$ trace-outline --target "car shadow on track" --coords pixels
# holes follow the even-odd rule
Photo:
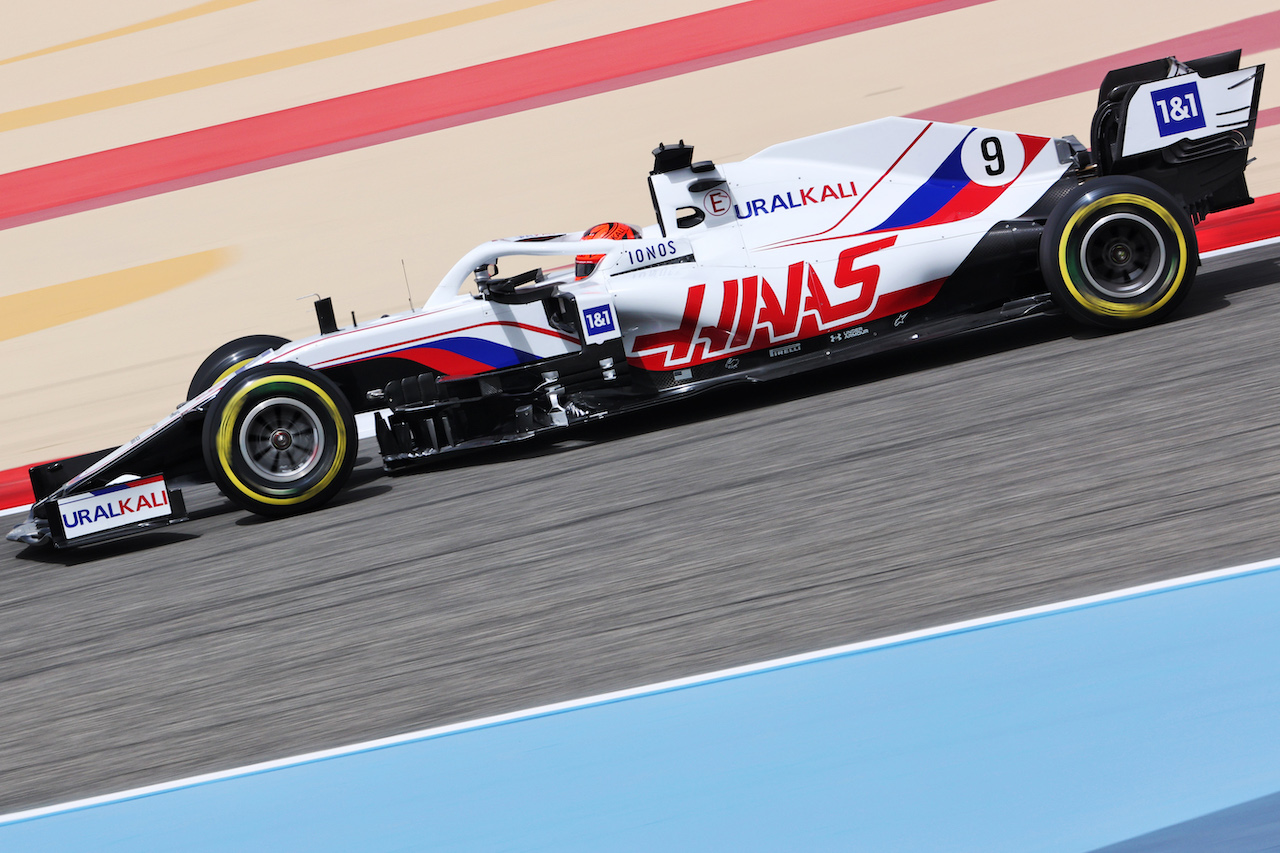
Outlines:
[[[716,389],[676,402],[620,418],[609,419],[524,443],[428,463],[403,473],[409,474],[447,468],[499,463],[504,460],[569,452],[585,444],[605,442],[788,403],[841,390],[944,367],[1063,339],[1090,340],[1123,334],[1079,325],[1060,315],[1046,315],[999,327],[977,330],[874,355],[775,382]],[[1268,258],[1201,274],[1184,304],[1164,323],[1172,323],[1213,313],[1231,306],[1230,296],[1277,283],[1277,259]]]
[[[391,484],[374,489],[360,488],[372,482],[429,472],[498,464],[511,460],[553,456],[590,445],[793,402],[802,399],[1048,343],[1060,339],[1090,340],[1124,334],[1079,325],[1060,315],[1045,315],[998,327],[963,332],[950,337],[872,355],[778,381],[709,390],[686,399],[523,441],[449,454],[390,474],[382,471],[375,442],[364,440],[349,485],[331,505],[354,503],[392,490]],[[1277,283],[1280,259],[1266,256],[1243,264],[1201,272],[1185,303],[1162,325],[1210,314],[1231,306],[1230,296]],[[218,509],[205,510],[207,516],[238,510],[225,500]],[[269,520],[253,516],[236,523],[255,524]]]
[[[721,387],[662,405],[536,437],[526,441],[452,454],[393,473],[392,478],[436,471],[500,464],[507,461],[570,453],[579,448],[736,415],[756,409],[765,409],[820,395],[1044,343],[1069,336],[1076,327],[1060,316],[1040,316],[996,329],[979,330],[826,367],[779,381]]]
[[[62,551],[51,547],[25,547],[14,555],[14,559],[28,562],[69,567],[108,558],[141,553],[152,549],[200,538],[198,534],[169,530],[157,530],[122,539]]]
[[[359,503],[366,500],[383,495],[393,490],[393,486],[384,480],[385,475],[380,466],[371,456],[357,456],[356,465],[343,489],[332,500],[313,511]],[[245,512],[243,517],[236,519],[235,526],[250,527],[282,520]],[[225,501],[227,511],[243,511],[229,501]]]
[[[1207,315],[1228,307],[1232,304],[1230,296],[1274,285],[1280,275],[1280,260],[1271,257],[1223,269],[1216,269],[1201,273],[1186,301],[1170,319],[1171,322]]]
[[[1060,316],[1040,316],[1001,327],[973,331],[824,368],[781,381],[714,389],[679,401],[516,443],[456,453],[387,475],[381,467],[375,441],[364,440],[346,488],[327,507],[357,504],[393,491],[398,477],[499,464],[521,459],[549,457],[595,445],[781,405],[850,388],[945,367],[1066,338],[1085,340],[1108,337],[1115,333],[1083,327]],[[1280,259],[1265,257],[1255,261],[1203,272],[1184,304],[1165,322],[1174,323],[1211,314],[1230,306],[1233,295],[1276,284],[1280,274]],[[133,554],[170,544],[200,538],[198,533],[164,529],[129,538],[68,551],[29,547],[17,552],[15,560],[69,566],[107,557]],[[192,490],[190,519],[194,521],[240,513],[234,524],[245,528],[275,521],[243,510],[210,487],[208,492]]]
[[[515,443],[450,454],[391,473],[391,479],[430,472],[497,464],[517,459],[544,457],[570,452],[582,446],[613,441],[647,433],[733,415],[920,372],[927,371],[1066,338],[1089,341],[1118,333],[1085,327],[1059,315],[1045,315],[998,327],[976,330],[827,367],[780,381],[713,389],[679,401]],[[1231,305],[1228,296],[1277,283],[1277,258],[1265,257],[1258,260],[1202,273],[1184,304],[1164,323],[1171,323],[1216,312]]]

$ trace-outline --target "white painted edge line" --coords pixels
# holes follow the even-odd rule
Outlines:
[[[1213,260],[1248,250],[1252,250],[1274,245],[1280,245],[1280,235],[1255,241],[1222,248],[1200,254],[1201,260]]]
[[[1280,570],[1280,558],[1154,582],[1123,589],[944,625],[708,673],[482,718],[246,766],[0,816],[0,826],[194,787],[415,742],[683,689],[884,648],[908,644],[1026,620],[1245,576]]]

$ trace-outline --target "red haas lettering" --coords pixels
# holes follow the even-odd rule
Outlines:
[[[737,349],[746,345],[750,336],[756,313],[756,301],[759,279],[755,275],[742,280],[742,290],[743,296],[741,309],[738,316],[737,329],[729,345],[730,349]]]
[[[772,287],[767,285],[761,289],[762,306],[756,321],[756,333],[752,343],[753,347],[792,336],[798,327],[803,286],[803,275],[806,263],[792,264],[788,269],[787,290],[785,303],[780,304]]]
[[[838,288],[845,289],[860,285],[861,289],[857,297],[848,302],[832,306],[821,286],[810,286],[810,297],[806,299],[805,308],[816,312],[824,326],[846,319],[852,319],[869,310],[873,304],[881,268],[874,264],[859,268],[853,268],[856,260],[868,254],[893,245],[896,241],[896,234],[880,240],[847,249],[839,255],[833,284]]]
[[[670,369],[686,363],[710,360],[738,351],[759,349],[785,340],[812,337],[837,325],[860,319],[870,320],[875,306],[881,266],[874,264],[858,266],[859,259],[895,244],[897,234],[844,250],[838,257],[833,282],[834,292],[829,292],[812,264],[801,261],[788,266],[786,290],[782,300],[766,278],[754,276],[724,281],[721,307],[716,324],[699,326],[706,287],[705,283],[689,288],[680,328],[636,337],[634,351],[638,353],[668,349],[660,364],[649,363],[645,366]],[[857,287],[852,299],[832,300],[833,295],[845,296]]]
[[[705,283],[691,287],[688,292],[686,304],[680,326],[674,330],[646,335],[637,336],[635,347],[637,351],[672,347],[668,361],[680,362],[690,358],[690,351],[696,331],[706,287]]]
[[[718,322],[715,326],[704,326],[698,332],[695,341],[705,342],[703,349],[704,356],[709,351],[720,351],[727,348],[729,338],[737,308],[738,280],[728,280],[723,282],[724,290],[721,311]],[[688,308],[688,302],[685,309],[687,314]]]

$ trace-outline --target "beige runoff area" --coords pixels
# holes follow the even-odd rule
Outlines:
[[[1215,5],[1215,20],[1206,22],[1202,5],[1189,2],[1076,3],[1071,14],[1114,24],[1089,28],[1089,38],[1064,38],[1061,9],[1013,0],[995,2],[613,92],[0,232],[0,297],[192,256],[217,259],[217,268],[173,289],[88,317],[0,341],[0,469],[124,442],[181,401],[194,368],[213,347],[244,334],[310,335],[316,327],[307,294],[332,295],[340,318],[367,318],[407,308],[402,259],[418,306],[457,257],[478,243],[500,235],[582,228],[610,218],[647,225],[653,218],[645,182],[655,143],[682,138],[697,146],[697,157],[732,162],[779,141],[893,114],[904,114],[1029,77],[1267,11],[1269,2],[1226,2]],[[1087,93],[976,120],[987,126],[1087,138],[1093,96]],[[218,87],[107,111],[93,120],[134,122],[139,111],[183,113],[197,127]],[[1280,191],[1280,128],[1260,131],[1249,176],[1254,194]],[[262,76],[253,85],[269,90],[279,75],[303,74],[302,68]],[[1280,87],[1264,90],[1264,108],[1280,104]],[[391,46],[369,50],[365,61],[376,66]],[[662,2],[664,15],[682,15],[687,5]],[[525,49],[537,48],[523,31],[511,37]],[[48,124],[47,131],[74,127],[79,119]],[[465,42],[471,33],[465,26],[449,38]],[[992,45],[974,59],[972,43]],[[1270,53],[1245,60],[1278,63]]]
[[[389,0],[359,4],[334,0],[216,0],[235,6],[7,65],[2,61],[35,44],[24,40],[0,52],[0,163],[9,171],[358,92],[729,5],[733,0],[664,0],[619,4],[590,0]],[[154,3],[109,3],[120,21],[132,21],[154,11]],[[140,7],[135,16],[126,13],[131,4]],[[167,4],[180,9],[187,0]]]

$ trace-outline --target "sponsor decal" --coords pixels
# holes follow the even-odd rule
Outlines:
[[[588,337],[596,336],[610,332],[616,328],[611,308],[608,304],[595,307],[584,309],[583,314],[586,333]]]
[[[738,219],[746,219],[756,216],[766,215],[782,210],[789,210],[839,199],[853,199],[858,195],[853,181],[831,185],[812,186],[802,189],[789,191],[784,194],[775,194],[771,197],[755,198],[733,207]]]
[[[661,363],[668,368],[684,363],[710,360],[735,352],[762,349],[778,343],[813,337],[868,317],[875,308],[880,271],[879,264],[859,265],[865,256],[895,244],[896,234],[841,251],[830,286],[822,280],[813,265],[802,261],[788,266],[785,290],[779,291],[761,275],[723,281],[723,296],[718,321],[708,325],[700,322],[708,284],[697,284],[688,290],[680,328],[636,337],[634,352],[666,350]]]
[[[703,197],[703,208],[709,216],[720,217],[728,213],[733,206],[731,198],[728,192],[721,188],[709,190]]]
[[[92,491],[83,495],[78,495],[58,501],[57,505],[65,535],[68,540],[146,520],[169,516],[171,512],[169,494],[162,475]]]
[[[797,342],[789,345],[770,349],[768,353],[770,357],[776,357],[799,352],[801,348],[801,344]]]
[[[674,240],[667,240],[643,246],[633,249],[623,249],[627,265],[635,265],[662,260],[675,257],[677,253],[677,248]]]
[[[908,316],[908,312],[903,312],[896,317],[893,324],[895,328],[900,326],[904,324]]]
[[[1198,85],[1194,80],[1183,84],[1152,92],[1151,95],[1159,136],[1164,137],[1180,134],[1206,127],[1206,121],[1202,110]]]
[[[838,343],[868,334],[869,330],[862,326],[833,333],[829,337],[830,343]]]

